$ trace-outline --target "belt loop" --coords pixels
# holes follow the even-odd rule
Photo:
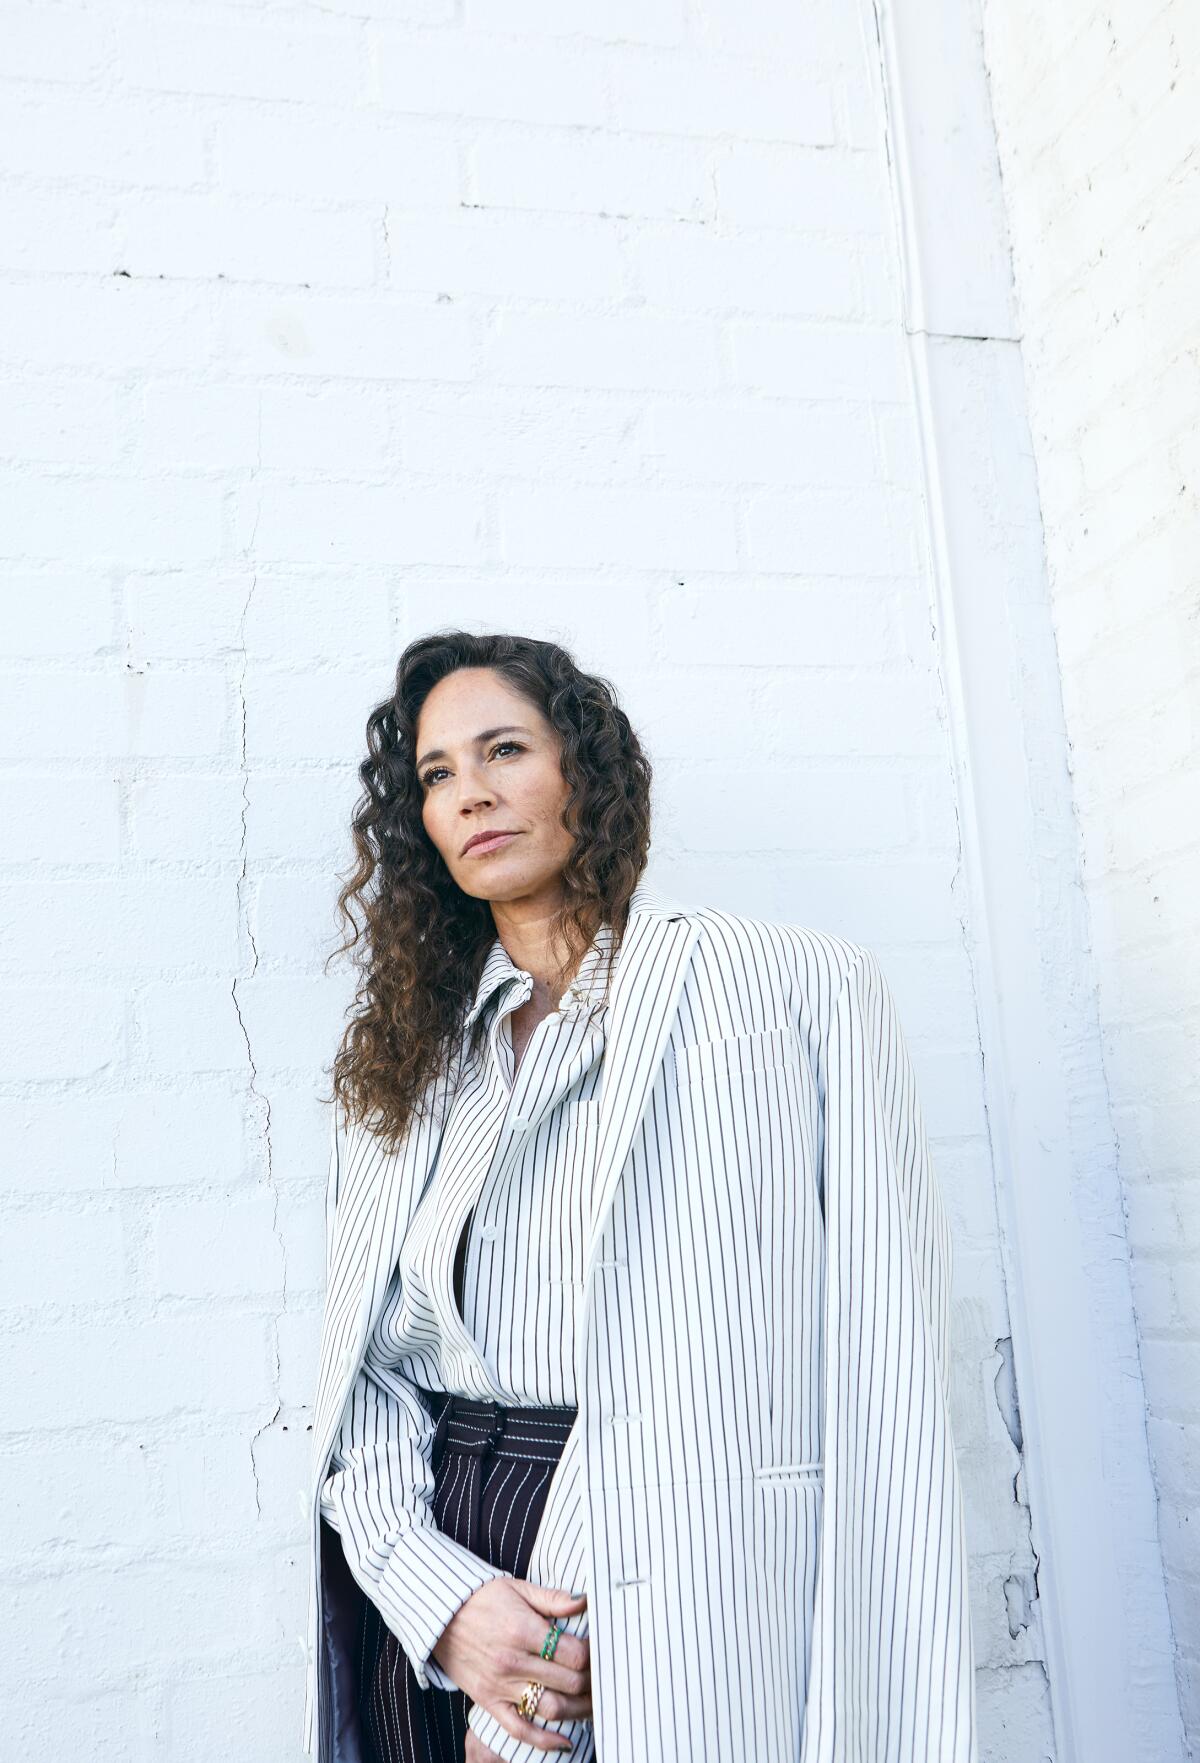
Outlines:
[[[482,1497],[485,1474],[485,1461],[493,1451],[502,1422],[495,1399],[489,1397],[478,1400],[485,1409],[486,1436],[477,1452],[472,1452],[473,1460],[470,1465],[466,1547],[477,1554],[485,1554],[482,1535]]]
[[[450,1419],[455,1399],[452,1394],[447,1394],[436,1423],[431,1450],[431,1455],[435,1468],[439,1460],[439,1453],[444,1446],[448,1432]]]

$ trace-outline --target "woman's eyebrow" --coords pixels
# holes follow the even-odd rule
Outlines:
[[[475,744],[480,744],[501,734],[515,732],[530,735],[531,731],[520,725],[500,725],[480,732],[475,738]],[[431,760],[444,758],[448,756],[445,749],[428,750],[415,764],[418,770]]]

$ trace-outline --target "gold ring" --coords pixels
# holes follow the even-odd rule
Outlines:
[[[517,1705],[518,1712],[526,1718],[532,1718],[545,1687],[543,1684],[531,1681],[526,1684]]]

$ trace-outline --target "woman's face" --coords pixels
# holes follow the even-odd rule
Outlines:
[[[561,821],[569,790],[561,771],[559,736],[540,710],[488,667],[462,668],[440,680],[427,695],[418,717],[416,736],[417,774],[425,829],[458,886],[471,897],[504,902],[540,895],[558,898],[557,879],[574,843]],[[477,834],[507,834],[466,848]]]

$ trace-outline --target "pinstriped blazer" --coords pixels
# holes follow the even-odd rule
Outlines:
[[[527,1573],[532,1582],[588,1590],[588,1610],[567,1625],[589,1635],[594,1722],[565,1725],[576,1757],[612,1763],[741,1763],[978,1763],[964,1514],[949,1413],[951,1245],[910,1063],[889,987],[870,949],[818,931],[681,906],[639,886],[614,975],[589,1227],[577,1250],[576,1425],[554,1472]],[[394,1154],[382,1155],[365,1126],[334,1121],[327,1214],[328,1281],[313,1424],[305,1748],[320,1763],[358,1763],[345,1717],[349,1665],[318,1508],[331,1447],[434,1156],[451,1096],[449,1076],[431,1085],[429,1109]],[[511,1738],[486,1710],[471,1708],[471,1727],[501,1758],[543,1763],[546,1753]]]

